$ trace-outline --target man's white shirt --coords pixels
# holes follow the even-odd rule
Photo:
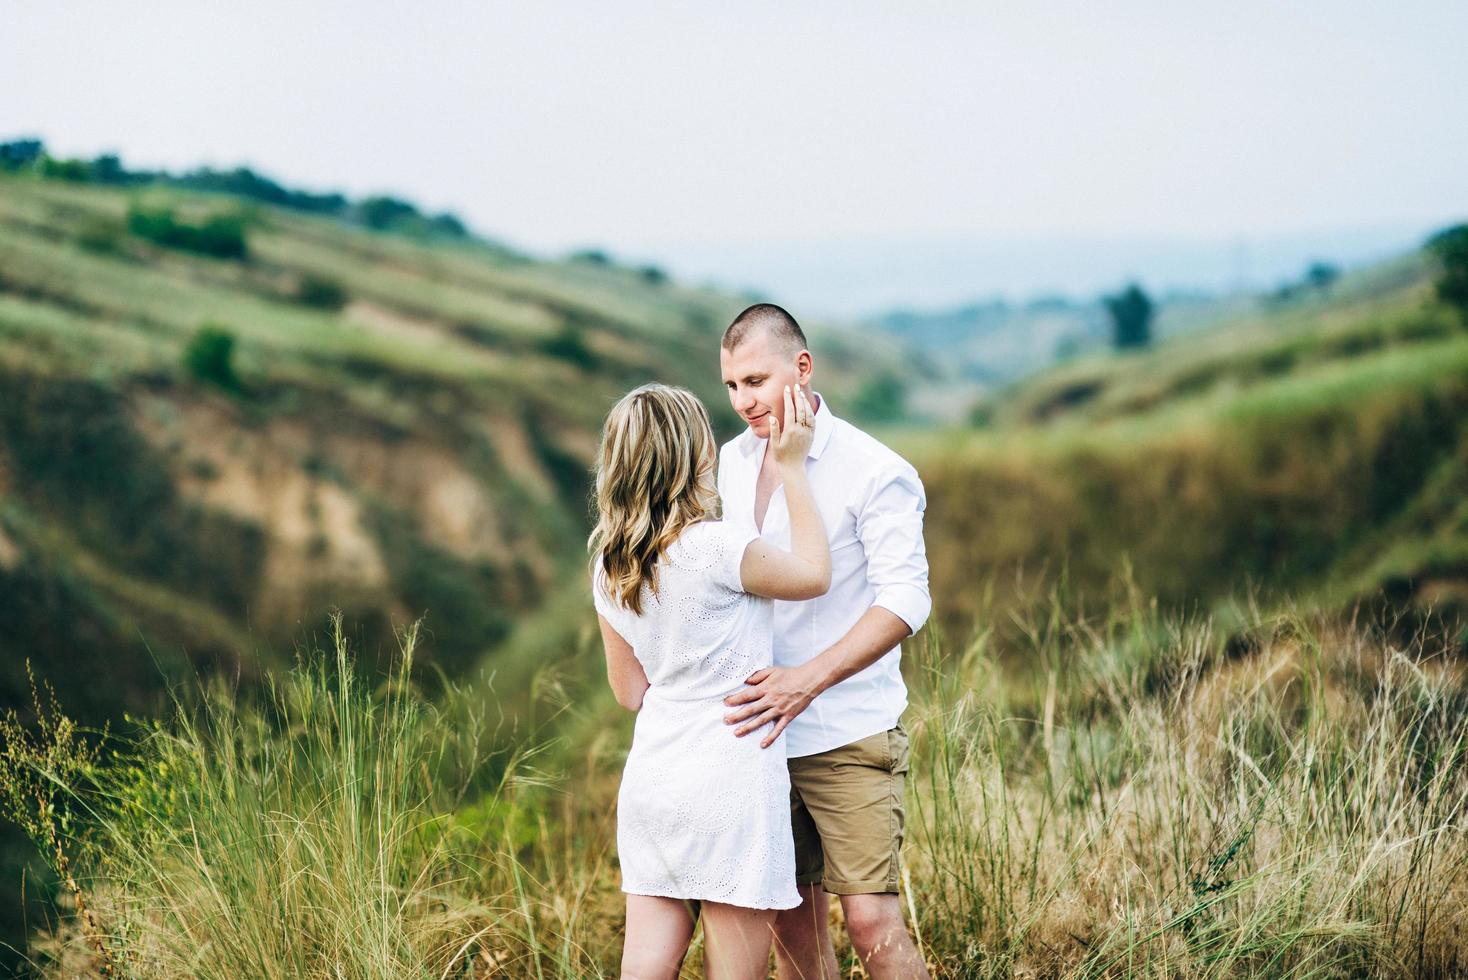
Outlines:
[[[809,482],[829,539],[833,580],[827,595],[808,601],[774,601],[774,664],[785,668],[802,665],[835,643],[875,604],[900,617],[915,634],[931,611],[926,554],[922,533],[925,493],[916,470],[887,446],[833,414],[822,396],[814,417],[814,436],[806,463]],[[785,730],[788,757],[800,757],[827,751],[894,727],[907,704],[907,691],[900,672],[900,644],[869,666],[823,692]],[[725,519],[756,526],[754,511],[757,480],[767,442],[748,429],[721,447],[718,483]],[[783,484],[771,495],[760,534],[769,544],[790,548],[789,514]]]

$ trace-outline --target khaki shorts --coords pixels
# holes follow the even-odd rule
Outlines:
[[[905,776],[908,770],[908,735],[900,725],[823,753],[788,759],[791,788],[791,809],[796,857],[796,880],[799,885],[822,884],[827,892],[839,895],[899,892],[900,848],[903,836]]]

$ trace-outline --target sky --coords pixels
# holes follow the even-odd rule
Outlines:
[[[0,5],[0,139],[39,134],[59,154],[121,153],[131,166],[250,165],[295,186],[404,194],[430,209],[452,209],[484,234],[544,255],[589,246],[664,263],[678,273],[795,296],[844,315],[879,304],[935,305],[965,296],[1082,288],[1128,274],[1175,286],[1275,276],[1264,256],[1284,242],[1357,242],[1341,255],[1362,260],[1468,213],[1468,9],[1464,0],[1294,0],[953,3],[477,3],[57,2]],[[1204,258],[1172,275],[1155,269],[1190,250]],[[1069,256],[1048,271],[1028,255]],[[1321,250],[1300,244],[1289,263]]]

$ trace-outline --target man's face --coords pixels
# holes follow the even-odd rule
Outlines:
[[[772,345],[768,330],[754,330],[732,351],[721,348],[720,357],[722,377],[733,408],[746,422],[757,437],[768,438],[770,432],[769,417],[772,413],[783,428],[785,424],[783,394],[785,386],[808,384],[811,376],[811,357],[808,351],[783,351]]]

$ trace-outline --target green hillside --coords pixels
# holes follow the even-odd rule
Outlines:
[[[581,594],[589,471],[603,413],[622,391],[651,379],[684,384],[701,394],[726,436],[732,423],[717,372],[718,334],[748,299],[679,286],[654,269],[621,267],[598,254],[545,262],[460,234],[426,234],[421,220],[379,232],[339,218],[173,186],[115,187],[0,171],[0,706],[33,718],[27,663],[73,717],[93,726],[165,710],[169,684],[188,692],[195,674],[217,674],[250,685],[288,666],[340,608],[358,656],[378,669],[397,649],[392,627],[427,615],[416,664],[424,682],[466,674],[530,680],[538,664],[510,634],[516,622],[552,621]],[[887,345],[818,329],[830,391],[841,397],[893,358]],[[0,835],[0,877],[15,881],[29,849],[9,832]],[[19,940],[15,893],[0,902],[0,941]]]
[[[1101,607],[1114,595],[1123,562],[1137,591],[1174,607],[1209,608],[1228,600],[1281,598],[1339,611],[1360,605],[1407,618],[1461,618],[1468,610],[1468,337],[1462,315],[1435,301],[1427,258],[1412,255],[1346,276],[1330,293],[1281,308],[1262,306],[1203,333],[1173,337],[1144,354],[1096,357],[1053,370],[996,398],[986,427],[902,437],[928,483],[933,577],[946,623],[959,630],[1059,590],[1077,606]]]
[[[1286,306],[1260,303],[1208,329],[1171,337],[1143,354],[1104,354],[1053,369],[997,395],[983,425],[928,430],[899,426],[873,430],[917,465],[928,493],[925,533],[934,602],[932,626],[911,645],[985,643],[1013,674],[1006,681],[1025,691],[1040,665],[1031,656],[1041,637],[1053,648],[1055,620],[1108,618],[1150,603],[1158,615],[1215,616],[1212,626],[1230,643],[1251,644],[1243,624],[1276,615],[1317,614],[1410,635],[1425,628],[1461,646],[1468,638],[1468,460],[1468,328],[1463,315],[1435,301],[1429,259],[1417,254],[1347,274],[1333,291]],[[569,745],[582,745],[616,724],[620,714],[601,681],[601,650],[589,611],[573,595],[549,613],[523,620],[507,644],[513,663],[550,667],[551,701],[576,705],[556,720]],[[523,690],[528,674],[502,675],[508,690]]]
[[[0,614],[0,705],[26,704],[23,659],[30,658],[80,716],[95,719],[156,707],[164,679],[203,666],[251,675],[289,660],[289,650],[337,605],[369,653],[390,640],[389,625],[428,613],[427,661],[456,673],[478,662],[583,561],[588,470],[601,417],[622,390],[652,379],[688,384],[727,422],[716,366],[717,335],[744,299],[681,287],[652,270],[619,267],[598,255],[550,263],[476,240],[378,233],[332,218],[174,188],[110,188],[25,175],[0,176]],[[880,348],[830,333],[823,340],[833,390],[847,390],[884,357]],[[244,256],[212,257],[169,228],[242,230]],[[197,337],[205,327],[223,338],[224,360]],[[108,684],[77,682],[105,672]]]

